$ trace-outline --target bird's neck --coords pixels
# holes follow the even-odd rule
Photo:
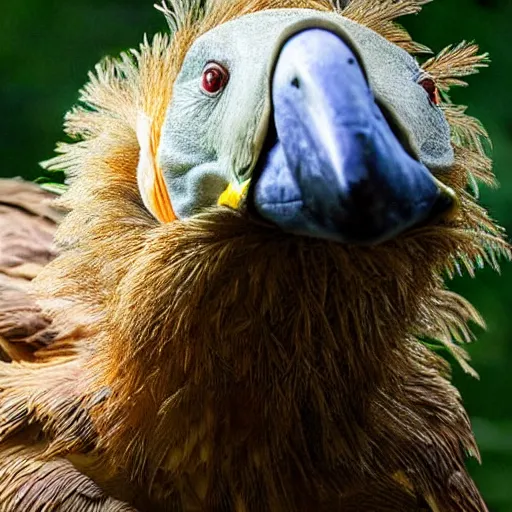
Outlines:
[[[234,458],[255,469],[270,468],[280,460],[282,475],[340,468],[340,475],[357,460],[371,455],[370,430],[386,429],[376,419],[379,415],[411,409],[422,389],[415,382],[438,378],[441,396],[449,385],[437,374],[442,364],[412,336],[433,313],[439,287],[435,273],[415,264],[415,240],[401,246],[353,251],[340,246],[289,237],[251,225],[243,217],[224,212],[215,217],[158,229],[133,261],[117,288],[106,314],[107,335],[96,356],[97,385],[109,386],[113,398],[96,410],[94,420],[102,434],[101,444],[115,464],[152,475],[198,474],[199,484],[235,465]]]

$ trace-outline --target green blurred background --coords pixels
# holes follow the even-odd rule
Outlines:
[[[0,176],[22,175],[30,180],[42,174],[36,163],[51,156],[55,142],[62,137],[61,126],[64,113],[77,99],[77,90],[85,83],[87,73],[104,55],[117,55],[121,50],[138,45],[144,33],[166,30],[164,19],[152,6],[151,0],[3,0],[0,18]],[[464,39],[477,41],[492,56],[493,66],[470,79],[471,88],[452,91],[452,97],[456,102],[470,105],[469,113],[480,118],[491,134],[494,144],[495,169],[502,187],[497,191],[482,190],[482,200],[496,218],[512,233],[512,126],[512,0],[438,0],[425,7],[421,16],[405,18],[401,21],[412,31],[414,38],[437,51],[447,45]],[[512,264],[504,264],[501,276],[487,270],[480,271],[474,281],[467,277],[454,280],[453,287],[472,300],[488,321],[488,332],[477,332],[479,341],[470,347],[474,365],[481,377],[480,381],[473,380],[456,369],[455,378],[471,416],[483,456],[483,467],[471,463],[471,468],[492,512],[512,512]]]

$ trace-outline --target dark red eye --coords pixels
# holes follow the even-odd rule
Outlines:
[[[438,89],[436,84],[434,80],[430,78],[426,78],[420,81],[420,85],[425,89],[429,96],[430,101],[435,105],[439,105],[440,101],[440,97]]]
[[[202,87],[205,92],[209,94],[214,94],[218,92],[225,87],[228,81],[229,77],[228,71],[223,67],[221,65],[213,62],[207,64],[203,71],[202,80]]]

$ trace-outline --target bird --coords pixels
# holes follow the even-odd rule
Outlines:
[[[472,340],[471,324],[485,325],[471,303],[448,288],[448,278],[511,258],[505,234],[478,202],[478,186],[495,184],[484,126],[451,100],[450,89],[489,63],[475,44],[463,42],[433,56],[395,21],[401,16],[419,12],[426,0],[170,0],[157,6],[169,22],[170,32],[145,39],[139,48],[98,63],[64,122],[68,141],[57,146],[57,155],[43,166],[66,173],[66,182],[57,192],[15,178],[0,183],[0,511],[281,512],[387,511],[484,512],[487,506],[466,468],[466,457],[480,458],[469,419],[441,348],[473,375],[463,344]]]

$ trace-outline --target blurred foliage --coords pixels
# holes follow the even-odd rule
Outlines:
[[[2,126],[0,141],[0,176],[21,175],[31,180],[42,174],[36,163],[51,156],[55,141],[60,139],[63,113],[76,101],[78,91],[85,81],[87,72],[105,55],[115,55],[124,49],[138,45],[144,35],[167,29],[164,20],[151,6],[151,0],[76,0],[72,2],[59,0],[5,0],[0,21],[0,122]],[[512,266],[504,263],[501,277],[488,270],[481,271],[475,280],[460,278],[453,281],[453,287],[472,300],[488,321],[488,332],[477,332],[480,341],[470,347],[474,366],[482,378],[478,383],[455,368],[455,382],[460,389],[472,419],[483,457],[483,467],[471,462],[471,468],[492,512],[512,512],[512,342]],[[509,97],[512,86],[512,60],[511,41],[512,0],[439,0],[425,7],[422,15],[402,20],[417,40],[438,51],[446,45],[464,40],[476,40],[483,50],[491,54],[492,66],[470,80],[471,88],[452,91],[452,98],[457,102],[469,105],[471,114],[480,118],[490,132],[494,145],[495,170],[502,187],[498,190],[483,190],[482,200],[496,218],[512,233],[512,173],[508,170],[512,162],[512,104]]]

